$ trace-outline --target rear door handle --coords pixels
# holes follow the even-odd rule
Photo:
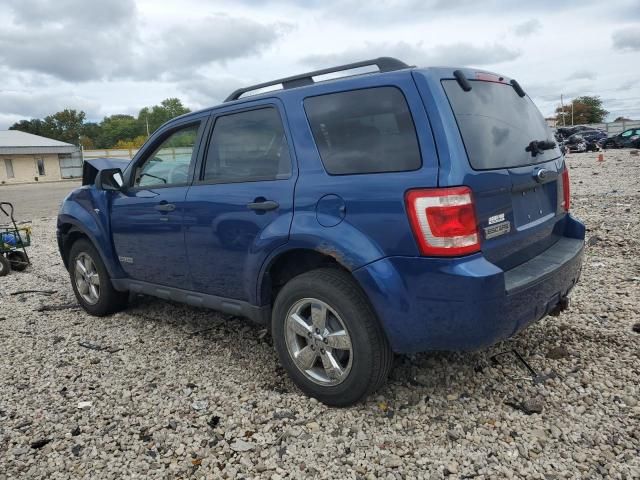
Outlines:
[[[267,211],[276,209],[280,206],[277,202],[270,200],[263,200],[265,201],[252,202],[247,204],[247,208],[258,211]]]
[[[155,206],[155,209],[161,212],[171,212],[175,211],[176,207],[176,205],[174,204],[166,203],[162,203],[160,204]]]

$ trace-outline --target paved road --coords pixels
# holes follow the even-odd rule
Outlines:
[[[80,181],[65,181],[57,182],[36,184],[14,185],[6,185],[0,186],[0,202],[10,202],[14,204],[16,220],[32,220],[37,218],[50,217],[57,215],[58,209],[61,202],[68,192],[80,186]],[[7,219],[0,211],[0,224],[6,223]]]

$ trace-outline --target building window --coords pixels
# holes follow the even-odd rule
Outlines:
[[[7,178],[15,178],[15,176],[13,166],[12,159],[5,159],[4,161],[5,165],[6,173]]]
[[[36,158],[36,163],[39,177],[40,176],[46,176],[45,167],[44,159],[42,158]]]

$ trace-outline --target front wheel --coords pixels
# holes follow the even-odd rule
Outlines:
[[[334,269],[319,269],[297,276],[284,286],[277,296],[273,309],[272,328],[274,343],[281,362],[294,382],[304,393],[332,406],[344,407],[356,403],[380,387],[385,381],[391,366],[393,355],[385,336],[365,295],[348,273]]]
[[[128,299],[128,293],[118,291],[114,289],[104,263],[94,246],[88,241],[84,239],[79,239],[72,246],[69,258],[69,270],[73,289],[78,301],[85,311],[94,316],[104,316],[119,311],[126,306]]]

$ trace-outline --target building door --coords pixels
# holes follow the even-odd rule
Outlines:
[[[6,175],[8,179],[12,178],[16,178],[15,177],[13,166],[12,159],[5,159],[4,162],[5,163]]]
[[[72,154],[58,154],[60,167],[61,177],[65,179],[76,178],[82,177],[82,173],[83,167],[82,159],[79,151]]]

